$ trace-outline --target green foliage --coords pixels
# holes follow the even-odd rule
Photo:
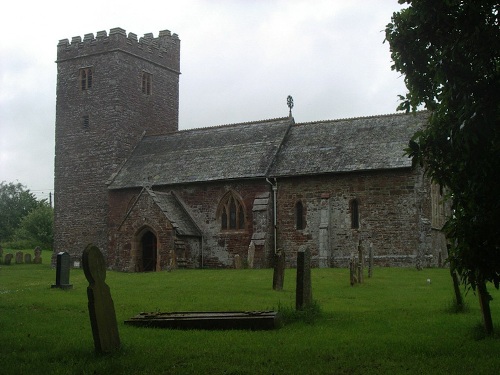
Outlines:
[[[53,240],[53,209],[48,203],[43,202],[24,217],[23,217],[19,225],[14,234],[14,241],[30,245],[27,247],[34,247],[39,246],[43,248],[51,248]]]
[[[498,290],[500,282],[500,197],[498,186],[500,171],[500,61],[499,5],[497,0],[474,0],[470,1],[454,0],[441,1],[427,0],[399,0],[410,6],[395,14],[386,28],[386,39],[389,43],[394,64],[393,69],[403,73],[408,92],[403,98],[398,110],[415,111],[421,104],[431,111],[428,126],[416,134],[410,142],[408,151],[414,162],[423,166],[427,174],[447,192],[452,206],[452,216],[445,225],[444,230],[450,242],[450,262],[460,275],[463,282],[475,289],[479,284],[492,281]]]
[[[16,229],[24,216],[25,216],[40,204],[37,200],[34,194],[29,191],[25,186],[19,183],[7,183],[4,181],[0,183],[0,243],[11,239]]]

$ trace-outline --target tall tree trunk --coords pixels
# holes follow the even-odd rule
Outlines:
[[[490,307],[489,303],[492,298],[490,294],[489,294],[487,290],[485,280],[481,279],[477,284],[477,288],[479,299],[483,320],[485,330],[486,334],[491,335],[493,332],[493,326]]]

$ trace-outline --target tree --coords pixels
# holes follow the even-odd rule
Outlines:
[[[40,246],[44,248],[51,248],[53,240],[53,209],[46,201],[42,201],[38,206],[25,216],[22,219],[19,226],[15,231],[14,238],[17,241],[22,241],[30,244],[30,246]]]
[[[25,186],[20,183],[6,183],[5,181],[0,183],[0,242],[10,240],[23,217],[40,204],[35,197]]]
[[[498,185],[500,168],[500,36],[498,0],[448,0],[444,1],[426,0],[400,0],[401,5],[407,3],[408,7],[394,14],[386,29],[386,39],[390,45],[393,69],[403,74],[408,92],[401,99],[399,110],[414,111],[422,105],[430,111],[429,122],[425,128],[415,134],[409,144],[408,152],[413,161],[423,166],[427,174],[447,192],[451,202],[452,214],[443,229],[450,243],[449,259],[453,271],[457,271],[465,285],[478,292],[486,333],[492,333],[493,329],[489,304],[491,297],[486,288],[486,283],[491,281],[498,290],[500,281],[500,190]]]

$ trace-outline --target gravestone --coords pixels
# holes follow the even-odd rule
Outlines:
[[[282,249],[278,249],[274,256],[274,261],[273,284],[273,290],[282,290],[284,285],[285,263],[285,253]]]
[[[24,263],[27,264],[31,264],[31,254],[27,253],[24,256]]]
[[[57,254],[56,267],[56,283],[52,285],[52,288],[71,289],[73,286],[69,284],[70,264],[70,255],[65,252],[60,252]]]
[[[42,262],[41,254],[41,250],[39,246],[36,246],[34,250],[34,256],[33,263],[37,264],[41,264]]]
[[[234,268],[237,269],[241,269],[242,267],[242,263],[241,258],[239,254],[236,254],[234,257]]]
[[[248,267],[252,269],[254,266],[255,249],[255,245],[253,241],[251,241],[249,246],[248,249],[248,253],[247,257]]]
[[[357,275],[357,261],[353,254],[352,254],[349,262],[350,278],[350,282],[351,286],[353,286],[358,282]]]
[[[364,269],[364,259],[363,248],[361,240],[360,240],[358,244],[358,257],[357,274],[357,278],[359,283],[363,283]]]
[[[373,245],[374,244],[370,243],[369,248],[369,255],[368,272],[368,277],[371,278],[373,274]]]
[[[1,245],[0,246],[0,264],[3,264],[3,249]]]
[[[105,282],[106,274],[106,266],[104,258],[101,252],[95,245],[89,244],[85,249],[82,256],[82,264],[85,275],[89,283],[87,290],[89,315],[91,324],[94,344],[96,352],[101,353],[108,353],[119,349],[120,343],[118,328],[114,306],[109,287]]]
[[[7,253],[5,256],[4,263],[6,265],[11,265],[11,263],[13,256],[11,253]]]
[[[311,258],[310,251],[308,248],[303,251],[299,251],[297,254],[297,267],[296,290],[296,309],[300,310],[312,303],[311,273],[310,262],[311,264]]]
[[[22,264],[23,262],[23,252],[20,251],[16,253],[16,257],[15,260],[16,264]]]

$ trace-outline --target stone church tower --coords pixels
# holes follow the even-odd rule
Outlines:
[[[109,33],[102,31],[80,37],[60,40],[57,49],[57,87],[55,149],[55,183],[54,254],[63,251],[68,251],[74,260],[78,260],[86,245],[91,242],[95,244],[103,251],[107,251],[108,190],[106,182],[127,158],[144,134],[148,135],[178,131],[179,78],[180,72],[180,41],[176,34],[171,35],[168,30],[160,32],[158,38],[148,33],[138,40],[137,35],[115,27]]]

